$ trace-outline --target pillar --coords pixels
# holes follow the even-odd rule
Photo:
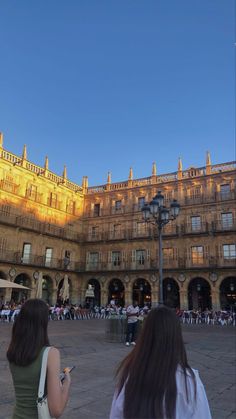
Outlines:
[[[108,302],[108,294],[106,289],[102,288],[101,291],[101,306],[106,306]]]
[[[184,310],[188,310],[188,293],[186,289],[181,289],[181,287],[179,292],[180,298],[180,309]]]
[[[220,300],[220,290],[214,287],[214,289],[213,287],[211,291],[212,303],[212,309],[218,311],[221,309]]]

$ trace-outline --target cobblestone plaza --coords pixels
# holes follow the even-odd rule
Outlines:
[[[75,364],[76,368],[73,372],[70,400],[62,418],[70,417],[70,419],[104,419],[108,418],[114,387],[114,374],[116,367],[120,361],[131,349],[120,343],[108,343],[105,332],[107,325],[107,320],[93,320],[79,321],[57,321],[49,323],[49,335],[51,344],[59,348],[61,353],[62,367]],[[218,419],[236,419],[236,370],[235,363],[236,343],[235,328],[231,326],[183,325],[183,332],[190,363],[192,367],[199,370],[200,376],[205,386],[213,418]],[[6,323],[0,323],[1,340],[0,363],[1,370],[0,381],[1,394],[0,403],[0,419],[10,419],[14,401],[14,393],[5,353],[10,337],[12,324]]]

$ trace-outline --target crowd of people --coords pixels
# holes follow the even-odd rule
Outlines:
[[[59,303],[52,306],[48,304],[49,314],[49,320],[81,320],[98,319],[123,318],[127,318],[127,306],[123,307],[112,302],[104,306],[99,306],[97,305],[90,307],[75,304],[64,303]],[[200,309],[196,310],[181,310],[177,307],[176,313],[182,323],[189,325],[196,324],[219,325],[223,326],[228,325],[236,326],[236,312],[232,310],[209,310],[207,307],[204,311]],[[11,302],[0,304],[0,321],[14,321],[16,316],[19,314],[23,301],[19,303]],[[142,321],[151,308],[150,302],[139,308],[138,318]]]

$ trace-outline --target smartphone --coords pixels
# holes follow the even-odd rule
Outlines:
[[[61,373],[60,374],[60,378],[61,382],[63,382],[65,378],[65,369],[67,369],[70,374],[71,372],[75,367],[76,366],[73,366],[71,367],[64,368],[63,372]]]

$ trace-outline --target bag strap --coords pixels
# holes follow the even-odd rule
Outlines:
[[[38,399],[42,399],[44,395],[45,383],[46,377],[47,361],[48,355],[50,348],[51,347],[46,347],[43,354],[41,367],[41,371],[39,384],[38,391]]]

